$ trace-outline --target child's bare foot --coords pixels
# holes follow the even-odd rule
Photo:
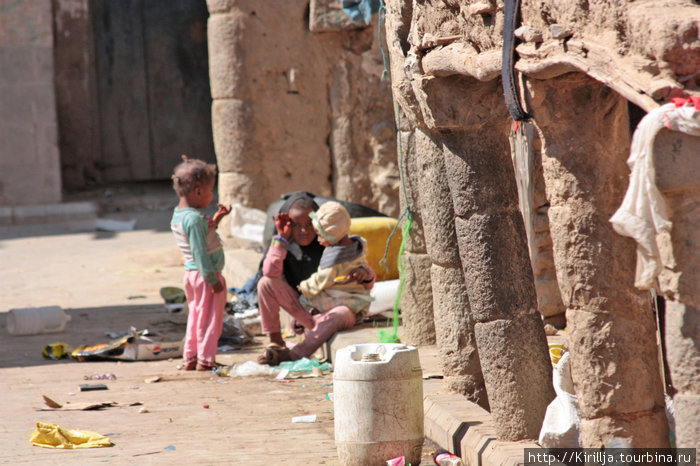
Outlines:
[[[268,335],[268,336],[270,343],[270,345],[274,345],[280,347],[286,347],[286,344],[282,336],[281,332],[273,332]]]
[[[197,363],[196,366],[196,371],[211,371],[214,367],[215,366],[211,365]]]

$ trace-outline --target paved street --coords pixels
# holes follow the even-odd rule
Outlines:
[[[115,214],[112,218],[137,218],[136,230],[116,233],[90,231],[83,223],[0,228],[0,252],[3,264],[0,274],[0,391],[4,394],[0,420],[0,463],[15,464],[95,464],[104,462],[118,464],[338,464],[334,443],[332,403],[326,396],[332,389],[332,375],[279,382],[272,377],[231,378],[179,370],[180,359],[145,362],[101,362],[51,361],[40,356],[43,345],[60,341],[74,346],[106,342],[105,332],[127,331],[130,325],[172,335],[184,335],[185,316],[166,312],[158,290],[164,286],[179,286],[182,279],[181,259],[168,227],[168,209]],[[60,305],[72,317],[64,333],[21,337],[9,335],[5,328],[6,312],[14,307]],[[28,439],[37,421],[57,424],[63,427],[93,431],[110,437],[114,447],[63,451],[32,446]],[[118,405],[95,411],[45,410],[42,394],[65,406],[86,402],[114,402]],[[78,387],[90,374],[114,374],[117,380],[97,381],[107,384],[109,390],[81,392]],[[254,359],[260,347],[219,354],[216,361],[226,364]],[[239,286],[260,260],[258,254],[241,250],[240,281],[228,285]],[[317,414],[315,423],[292,423],[293,416]],[[154,377],[162,378],[154,384],[145,381]]]

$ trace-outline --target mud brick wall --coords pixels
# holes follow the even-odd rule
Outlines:
[[[61,202],[61,184],[54,85],[53,22],[51,2],[45,1],[17,0],[12,2],[2,0],[0,4],[0,122],[0,205],[25,205]]]

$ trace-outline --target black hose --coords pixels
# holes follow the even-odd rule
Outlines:
[[[524,121],[528,120],[532,117],[525,112],[521,105],[520,98],[514,75],[514,57],[516,41],[514,33],[519,21],[519,14],[520,0],[505,0],[504,17],[503,45],[502,54],[502,81],[505,99],[508,110],[514,121]]]

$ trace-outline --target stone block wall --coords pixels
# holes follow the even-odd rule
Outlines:
[[[283,193],[304,190],[370,206],[386,214],[395,215],[399,212],[398,190],[399,182],[390,83],[381,81],[382,61],[377,38],[377,19],[367,28],[314,33],[309,30],[309,2],[300,0],[242,1],[208,0],[209,17],[208,34],[214,144],[220,173],[219,196],[224,203],[237,202],[263,210]]]
[[[0,205],[26,205],[61,202],[61,183],[54,83],[53,27],[52,4],[47,1],[17,0],[13,1],[1,0],[0,5],[0,122]]]

